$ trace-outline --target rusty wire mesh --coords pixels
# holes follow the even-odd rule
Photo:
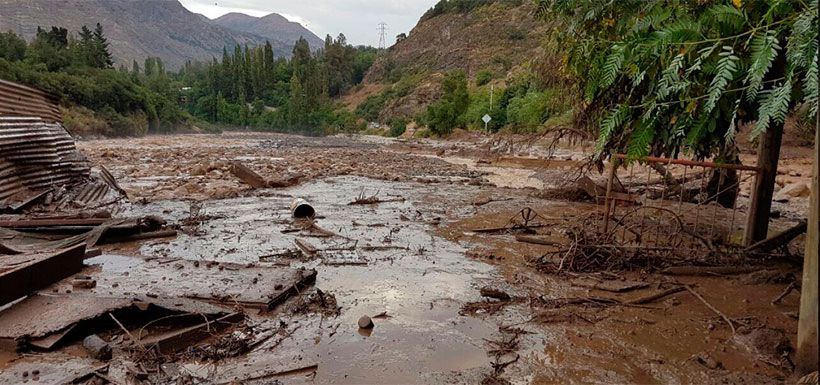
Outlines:
[[[570,239],[569,246],[543,256],[540,261],[551,261],[547,268],[554,271],[593,271],[638,268],[655,269],[678,265],[729,265],[747,262],[743,247],[747,215],[738,203],[742,191],[748,190],[758,173],[758,168],[734,164],[721,164],[662,158],[627,159],[623,154],[613,157],[606,183],[606,193],[596,199],[600,210],[578,221],[566,231]]]

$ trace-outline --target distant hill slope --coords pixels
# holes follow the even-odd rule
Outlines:
[[[385,103],[380,114],[380,121],[385,122],[394,117],[411,118],[424,110],[440,93],[440,82],[444,73],[457,69],[464,70],[471,79],[479,72],[490,72],[496,84],[502,85],[510,75],[529,65],[532,60],[545,55],[542,43],[547,30],[546,24],[534,18],[535,5],[530,1],[496,0],[488,0],[468,10],[454,10],[437,13],[430,11],[422,17],[406,38],[393,45],[370,69],[364,79],[365,86],[343,98],[344,104],[352,110],[369,97],[392,87],[395,91]]]
[[[239,13],[229,13],[211,21],[213,23],[232,30],[258,35],[272,40],[276,40],[290,44],[294,44],[300,37],[304,37],[308,42],[312,48],[318,48],[323,46],[324,40],[319,37],[299,23],[293,22],[278,14],[274,13],[261,17],[255,17]]]
[[[62,26],[75,34],[84,24],[90,27],[100,22],[111,44],[111,50],[117,65],[122,64],[130,66],[134,59],[141,63],[148,56],[160,57],[168,68],[178,68],[188,60],[210,60],[212,56],[221,57],[224,46],[231,47],[237,44],[253,46],[264,44],[266,37],[225,28],[187,10],[178,1],[147,0],[0,0],[0,30],[10,30],[30,41],[35,36],[37,27]],[[287,41],[269,38],[277,56],[289,56],[293,45]]]

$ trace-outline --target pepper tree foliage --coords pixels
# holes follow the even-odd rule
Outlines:
[[[555,38],[567,47],[566,69],[578,79],[585,102],[586,122],[598,124],[599,134],[595,156],[600,159],[613,151],[624,151],[632,158],[649,155],[675,156],[682,151],[701,158],[717,155],[718,159],[731,158],[735,148],[734,141],[740,122],[750,122],[752,139],[768,129],[778,129],[795,106],[806,102],[813,113],[817,113],[818,93],[818,0],[733,0],[729,1],[679,0],[537,0],[537,15],[552,22]]]

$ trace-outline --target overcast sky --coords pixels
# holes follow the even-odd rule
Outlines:
[[[394,44],[396,34],[409,32],[423,13],[435,4],[438,0],[179,0],[185,7],[193,12],[202,14],[212,19],[230,12],[239,12],[258,17],[271,13],[278,13],[293,21],[297,21],[322,38],[329,34],[335,37],[342,31],[352,45],[363,44],[376,46],[379,40],[378,25],[382,21],[388,24],[387,41],[388,46]]]

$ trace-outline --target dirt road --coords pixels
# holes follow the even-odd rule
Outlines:
[[[354,137],[308,138],[274,134],[229,134],[154,137],[81,142],[80,149],[115,175],[134,203],[120,205],[118,214],[160,215],[181,228],[179,237],[105,247],[103,255],[88,260],[88,273],[98,277],[98,292],[116,292],[128,274],[146,282],[163,282],[169,290],[186,286],[144,266],[153,261],[206,261],[316,268],[316,286],[272,312],[250,316],[257,325],[288,324],[290,333],[274,346],[268,344],[245,355],[219,360],[182,359],[173,363],[175,371],[198,383],[222,383],[274,368],[305,368],[276,378],[283,383],[358,384],[419,383],[440,384],[783,383],[791,374],[789,357],[796,335],[799,294],[792,293],[772,303],[800,274],[791,264],[771,263],[772,268],[743,275],[671,277],[650,269],[558,274],[547,273],[532,261],[556,246],[517,241],[513,232],[480,230],[507,226],[527,207],[543,221],[542,236],[563,237],[559,225],[599,209],[594,203],[545,198],[538,192],[565,179],[583,157],[583,148],[558,149],[549,163],[538,148],[500,154],[488,141],[432,142],[397,142],[380,138]],[[0,358],[0,383],[18,383],[24,371],[58,371],[90,361],[83,349],[70,346],[58,352]],[[291,232],[290,203],[300,197],[315,206],[320,233]],[[286,187],[254,189],[230,174],[231,163],[238,160],[269,180]],[[628,304],[630,300],[671,286],[691,288],[642,304]],[[291,258],[294,245],[314,250],[317,257]],[[360,329],[356,320],[365,315],[372,317],[374,329]],[[126,372],[125,364],[112,363],[111,377]],[[602,283],[633,287],[620,291],[602,290]],[[783,218],[776,226],[786,227],[792,218]],[[729,317],[729,324],[709,306]]]

